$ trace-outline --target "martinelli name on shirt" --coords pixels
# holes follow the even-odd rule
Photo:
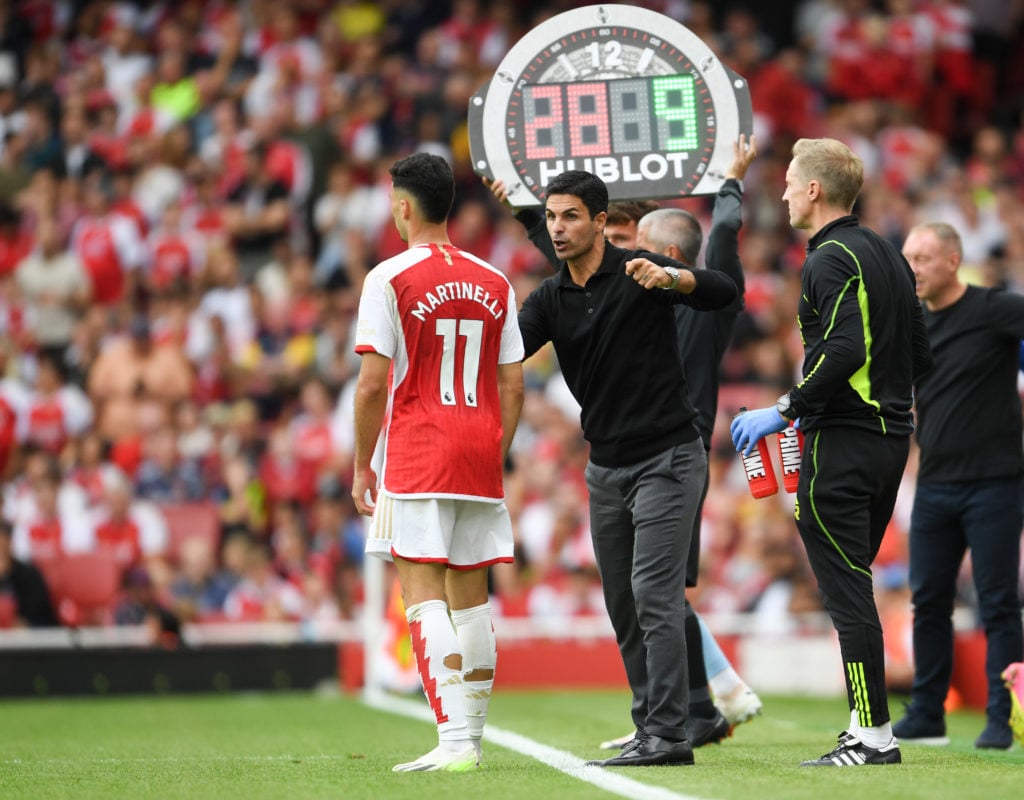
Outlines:
[[[500,307],[500,299],[492,296],[479,285],[469,282],[449,282],[436,285],[432,291],[427,291],[424,300],[419,301],[416,307],[410,313],[421,322],[438,307],[444,303],[455,300],[471,300],[479,303],[489,310],[495,319],[500,319],[504,313],[504,309]]]

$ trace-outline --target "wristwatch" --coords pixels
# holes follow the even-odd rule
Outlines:
[[[668,287],[662,287],[666,290],[674,290],[678,285],[680,278],[679,270],[670,266],[666,266],[662,268],[671,279],[672,281]]]
[[[789,393],[787,393],[778,398],[775,408],[783,418],[792,421],[798,416],[792,411],[792,403]]]

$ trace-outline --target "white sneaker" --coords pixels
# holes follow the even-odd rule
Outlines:
[[[635,739],[636,731],[635,729],[628,734],[619,738],[605,741],[600,744],[600,749],[613,750],[620,750]]]
[[[476,769],[480,762],[478,753],[472,742],[466,741],[456,749],[445,749],[440,745],[433,750],[414,761],[393,766],[392,772],[438,771],[464,772]]]
[[[744,684],[727,695],[715,698],[715,704],[721,712],[733,727],[737,725],[751,720],[762,712],[763,706],[762,702],[754,691]]]

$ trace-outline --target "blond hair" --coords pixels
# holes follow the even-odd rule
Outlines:
[[[799,139],[793,146],[794,170],[805,183],[815,179],[821,186],[825,200],[830,204],[850,211],[863,185],[864,173],[863,162],[848,146],[836,139],[820,138],[816,139]]]

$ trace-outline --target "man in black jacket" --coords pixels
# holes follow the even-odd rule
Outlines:
[[[719,272],[689,269],[681,263],[652,253],[623,250],[606,242],[603,234],[608,204],[607,188],[597,176],[576,170],[560,174],[547,186],[545,216],[549,237],[562,267],[525,299],[518,318],[527,357],[551,340],[567,383],[580,406],[583,433],[591,448],[586,477],[590,498],[591,531],[606,602],[633,695],[632,716],[638,732],[633,744],[616,757],[596,763],[606,766],[694,763],[684,727],[687,716],[687,674],[679,665],[685,664],[684,617],[686,560],[694,517],[705,482],[706,457],[695,424],[697,413],[689,398],[676,336],[673,306],[683,303],[702,311],[725,307],[738,296],[734,281]]]
[[[882,630],[874,600],[871,569],[893,510],[909,450],[914,382],[932,366],[921,308],[915,295],[913,273],[900,253],[876,233],[861,226],[851,210],[863,183],[863,163],[845,144],[833,139],[800,139],[794,146],[783,195],[793,228],[812,230],[804,266],[798,317],[805,349],[803,380],[772,407],[740,414],[731,425],[734,445],[746,454],[767,434],[778,432],[798,417],[806,438],[797,494],[796,521],[826,606],[838,633],[851,712],[850,728],[841,734],[836,749],[818,759],[804,762],[803,766],[851,766],[900,763],[901,753],[892,733],[886,691]]]
[[[976,747],[1003,749],[1011,747],[1010,698],[999,675],[1010,663],[1024,661],[1024,640],[1018,584],[1024,499],[1021,402],[1017,389],[1019,348],[1024,332],[1024,295],[966,285],[957,277],[963,249],[959,233],[946,223],[925,223],[910,230],[902,250],[915,274],[935,364],[933,369],[918,385],[915,399],[920,460],[910,530],[910,578],[914,608],[913,641],[915,671],[908,714],[893,727],[899,740],[928,744],[947,744],[943,706],[950,686],[953,657],[952,615],[957,578],[966,549],[970,548],[973,577],[987,642],[986,673],[988,682],[987,725],[974,743]]]

